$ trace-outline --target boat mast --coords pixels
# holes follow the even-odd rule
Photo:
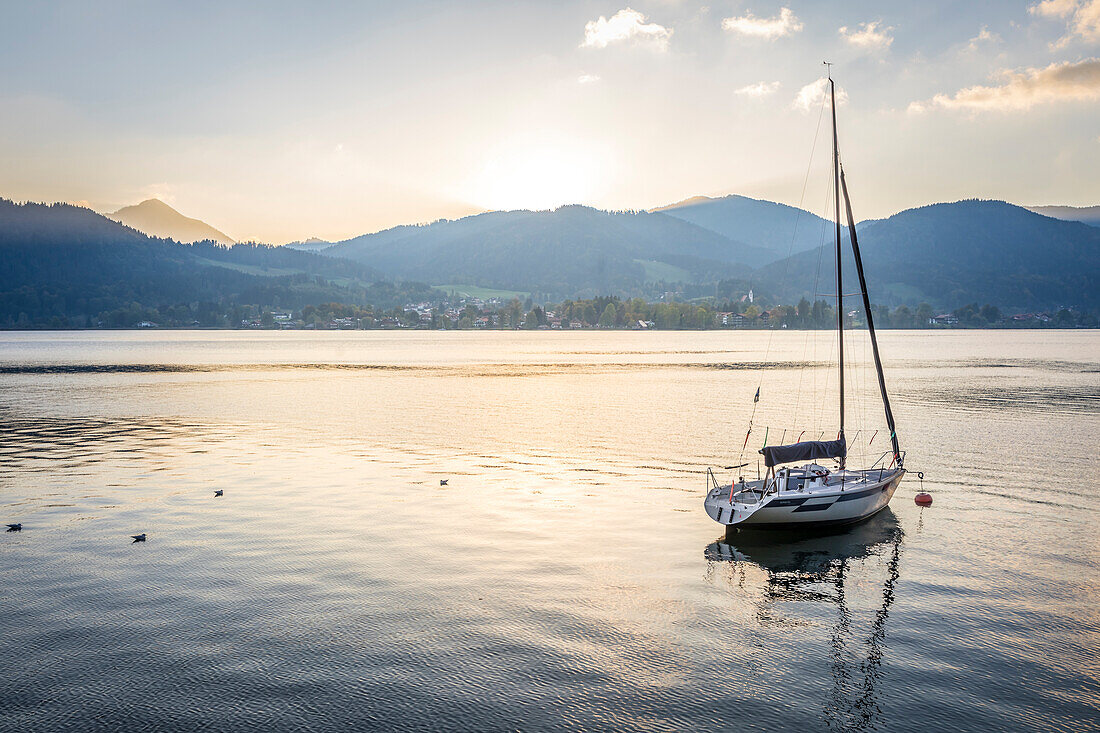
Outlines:
[[[838,342],[839,396],[839,429],[838,440],[844,440],[844,405],[845,401],[844,390],[844,354],[843,325],[844,321],[842,277],[841,240],[842,235],[840,201],[840,176],[836,108],[835,84],[831,77],[831,64],[825,62],[829,70],[828,77],[830,88],[833,141],[833,182],[834,186],[836,275]],[[844,468],[845,459],[841,457],[839,467]]]

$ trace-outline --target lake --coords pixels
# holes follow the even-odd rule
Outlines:
[[[836,433],[835,335],[827,332],[106,332],[0,333],[0,522],[23,522],[23,531],[1,534],[0,729],[471,730],[1096,730],[1100,716],[1100,458],[1100,336],[1095,331],[884,331],[881,342],[908,473],[888,510],[849,532],[780,541],[743,532],[728,537],[703,512],[707,468],[756,461],[760,445]],[[853,462],[872,461],[889,446],[863,334],[851,335],[848,424]],[[935,503],[915,507],[919,471]],[[757,387],[762,391],[747,449],[742,449]]]

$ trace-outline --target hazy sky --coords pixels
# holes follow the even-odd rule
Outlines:
[[[914,205],[970,197],[1001,198],[1024,204],[1100,205],[1100,0],[763,2],[674,0],[451,2],[19,2],[0,0],[0,196],[18,200],[81,201],[102,212],[154,196],[239,238],[278,242],[314,236],[335,240],[395,225],[500,208],[545,208],[575,201],[605,208],[649,208],[696,195],[743,194],[798,204],[817,124],[822,60],[829,60],[848,100],[839,107],[846,167],[859,218],[881,217]],[[825,198],[811,185],[804,206],[821,214]]]

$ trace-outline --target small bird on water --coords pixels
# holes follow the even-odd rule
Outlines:
[[[214,497],[219,497],[223,496],[223,490],[216,490],[214,494]]]
[[[444,480],[440,480],[440,486],[447,486],[448,484],[448,480],[446,479],[442,479]]]
[[[146,533],[141,534],[132,536],[134,543],[139,542],[146,542]]]
[[[7,530],[5,531],[12,532],[16,532],[21,531],[22,527],[22,523],[15,523],[13,524],[7,524]]]

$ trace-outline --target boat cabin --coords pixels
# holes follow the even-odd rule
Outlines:
[[[826,468],[814,463],[800,468],[781,468],[776,473],[776,484],[779,492],[801,492],[816,489],[821,489],[826,487],[830,471]]]

